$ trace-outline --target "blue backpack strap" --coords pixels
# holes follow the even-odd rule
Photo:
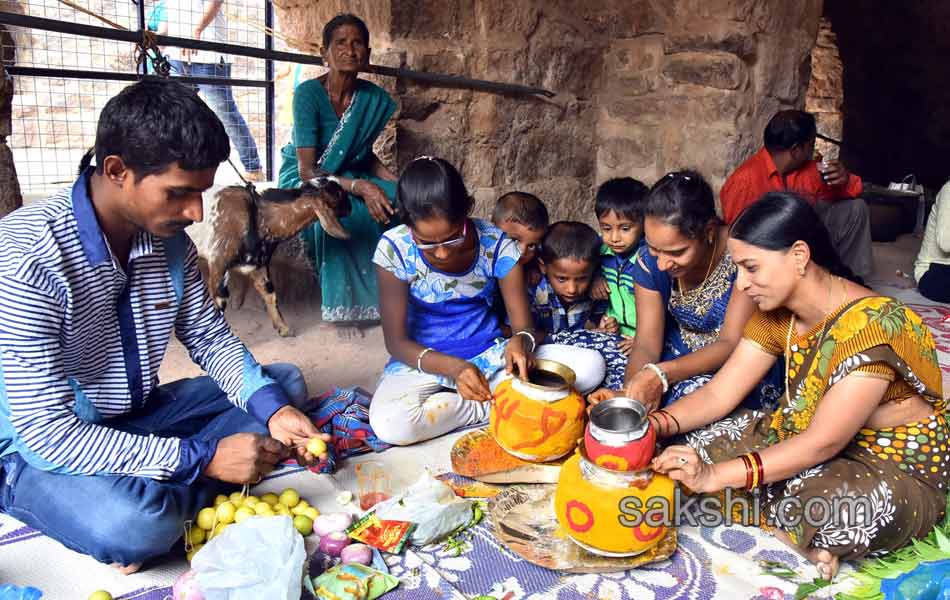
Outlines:
[[[185,259],[188,247],[186,235],[182,230],[172,237],[163,239],[166,259],[168,266],[177,301],[179,305],[182,303],[184,292]]]

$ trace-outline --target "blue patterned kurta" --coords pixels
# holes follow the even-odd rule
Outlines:
[[[725,318],[726,311],[733,292],[737,269],[727,250],[719,263],[700,286],[681,294],[678,290],[673,289],[673,280],[667,273],[659,269],[655,258],[650,252],[642,252],[633,272],[636,284],[659,293],[666,308],[666,316],[664,340],[660,361],[669,361],[698,350],[718,340]],[[753,409],[774,407],[784,390],[784,363],[780,359],[763,380],[744,401],[742,406]],[[667,405],[705,385],[712,377],[713,373],[696,375],[672,385],[663,399],[663,406]]]
[[[413,240],[408,226],[402,225],[385,232],[377,247],[373,262],[409,285],[408,330],[410,337],[419,344],[472,362],[489,378],[504,366],[504,341],[496,314],[491,308],[499,283],[516,265],[520,254],[517,244],[492,224],[479,219],[470,219],[479,235],[479,251],[474,263],[465,273],[457,274],[442,272],[430,265]],[[415,367],[391,359],[384,371],[385,375],[418,373]],[[455,388],[454,381],[444,378],[446,387]]]

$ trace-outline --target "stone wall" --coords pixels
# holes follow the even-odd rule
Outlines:
[[[705,174],[717,189],[734,167],[759,147],[764,124],[777,109],[803,106],[810,75],[810,53],[816,41],[822,0],[591,0],[582,4],[565,0],[522,0],[512,3],[493,0],[283,0],[277,5],[278,31],[295,39],[294,49],[307,52],[329,18],[344,10],[363,16],[372,31],[373,62],[543,87],[558,94],[551,100],[424,86],[405,80],[380,82],[399,100],[400,110],[388,139],[397,168],[421,153],[442,155],[460,167],[483,215],[497,196],[514,188],[536,192],[547,202],[554,218],[592,219],[592,187],[612,176],[631,175],[650,183],[670,170],[692,166]],[[290,101],[290,77],[285,75],[278,84],[280,102]]]
[[[811,60],[812,73],[806,97],[806,110],[816,115],[817,124],[819,133],[841,141],[843,132],[843,115],[842,111],[844,102],[843,67],[837,45],[837,39],[828,20],[823,18],[820,25],[817,42],[812,51]],[[836,145],[823,140],[818,140],[815,147],[824,157],[839,157],[840,148]]]
[[[13,78],[7,75],[4,65],[15,63],[15,46],[12,37],[4,26],[0,25],[0,46],[3,50],[0,60],[0,218],[22,205],[22,200],[20,188],[12,153],[7,143],[7,137],[11,134],[12,120],[12,105],[14,90]]]

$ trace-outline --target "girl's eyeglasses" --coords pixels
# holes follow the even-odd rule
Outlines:
[[[428,243],[422,244],[415,240],[414,236],[413,236],[416,246],[420,250],[433,250],[442,247],[450,247],[459,245],[465,242],[467,231],[467,218],[463,224],[463,228],[459,237],[442,242],[434,243]]]

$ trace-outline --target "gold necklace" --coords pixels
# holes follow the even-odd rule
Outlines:
[[[791,407],[790,392],[791,383],[790,376],[791,348],[791,337],[796,321],[796,316],[793,312],[790,322],[787,333],[785,349],[785,362],[786,406]],[[820,348],[824,341],[827,334],[827,322],[829,315],[833,312],[836,307],[832,306],[829,312],[826,312],[822,321],[822,334],[817,343],[817,347]],[[829,287],[827,304],[831,304],[834,284],[835,280],[840,280],[840,277],[835,276],[831,276],[831,281]],[[843,293],[841,305],[847,298],[847,288],[842,284]]]
[[[687,291],[686,293],[692,293],[703,288],[711,273],[718,249],[718,235],[714,243],[714,245],[712,253],[705,277],[699,285]],[[678,290],[681,295],[685,295],[682,288],[681,278],[677,278],[676,281]]]

